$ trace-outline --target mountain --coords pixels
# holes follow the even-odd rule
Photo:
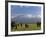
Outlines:
[[[15,17],[10,20],[20,23],[34,23],[41,22],[41,18],[35,17],[30,17],[18,16],[19,17]]]

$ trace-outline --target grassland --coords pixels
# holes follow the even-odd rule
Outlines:
[[[41,23],[39,27],[37,24],[15,24],[13,25],[15,26],[11,27],[11,31],[29,31],[36,30],[40,30],[41,28]]]

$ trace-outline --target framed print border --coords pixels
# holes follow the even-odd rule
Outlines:
[[[45,3],[37,2],[30,2],[18,1],[5,1],[5,36],[15,36],[26,35],[32,35],[43,34],[45,33]],[[13,2],[20,3],[27,3],[32,4],[30,3],[35,4],[42,4],[43,6],[43,26],[44,30],[43,28],[43,33],[32,33],[22,34],[18,34],[8,35],[8,2],[12,2],[15,3]]]

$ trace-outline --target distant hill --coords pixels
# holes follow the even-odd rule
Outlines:
[[[12,21],[16,21],[14,22],[18,23],[16,22],[21,23],[34,23],[41,22],[41,18],[35,17],[30,17],[32,18],[27,17],[20,16],[12,18]]]

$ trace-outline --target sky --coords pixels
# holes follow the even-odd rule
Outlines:
[[[35,16],[41,17],[41,7],[39,6],[25,6],[15,5],[11,5],[11,17],[13,18],[18,16],[22,16],[23,15],[25,17],[37,17]]]

